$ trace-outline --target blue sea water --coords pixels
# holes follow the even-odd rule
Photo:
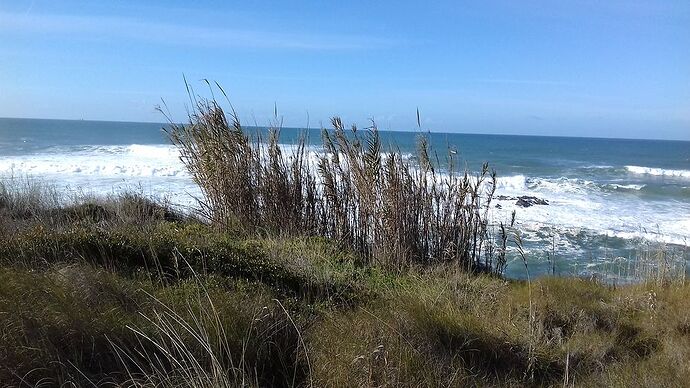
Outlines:
[[[675,141],[428,133],[432,146],[441,156],[451,149],[456,152],[469,169],[476,172],[485,160],[498,174],[497,195],[502,196],[491,209],[492,217],[496,222],[508,220],[513,210],[527,252],[530,271],[534,275],[554,271],[565,274],[609,276],[611,271],[640,254],[642,247],[663,244],[679,252],[680,260],[689,258],[685,247],[690,239],[690,142]],[[107,194],[127,190],[138,190],[151,195],[161,196],[184,206],[193,204],[200,192],[180,162],[177,151],[171,146],[162,130],[163,124],[143,123],[19,119],[0,119],[0,175],[46,180],[69,192]],[[393,146],[405,154],[413,154],[419,132],[381,132],[384,145]],[[516,206],[514,197],[528,195],[548,200],[549,205],[537,205],[526,208]],[[514,254],[508,270],[510,276],[525,277],[524,268]],[[281,131],[281,142],[288,144],[296,139],[302,130],[286,128]],[[320,142],[320,130],[307,130],[308,141],[316,147]]]

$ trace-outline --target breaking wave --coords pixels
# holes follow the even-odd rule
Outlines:
[[[658,176],[671,177],[690,178],[690,170],[666,169],[650,167],[638,166],[634,166],[630,165],[625,167],[627,171],[634,174]]]

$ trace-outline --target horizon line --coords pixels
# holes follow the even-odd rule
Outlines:
[[[530,137],[553,138],[587,139],[604,140],[662,141],[673,142],[690,142],[690,139],[668,138],[633,138],[617,137],[595,136],[557,135],[524,134],[520,133],[499,133],[461,132],[454,132],[431,130],[421,130],[382,129],[378,128],[379,132],[418,133],[422,134],[426,133],[435,134],[460,135],[495,136],[509,136]],[[135,124],[155,124],[166,125],[169,124],[165,122],[151,121],[114,120],[96,119],[76,119],[54,118],[26,117],[8,117],[0,116],[0,120],[8,119],[13,120],[32,120],[55,121],[94,122],[122,123]],[[311,130],[320,131],[325,127],[299,127],[285,126],[278,129]],[[243,125],[243,127],[268,129],[271,126]]]

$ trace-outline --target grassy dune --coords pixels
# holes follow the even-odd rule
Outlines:
[[[317,237],[251,237],[229,234],[134,195],[67,206],[41,207],[24,193],[22,205],[6,194],[0,210],[0,381],[7,386],[63,385],[176,386],[461,386],[473,385],[592,386],[610,385],[683,386],[690,374],[690,289],[681,282],[649,283],[616,287],[574,278],[543,278],[530,283],[468,273],[453,265],[413,266],[397,271],[364,264],[357,254],[331,240]]]

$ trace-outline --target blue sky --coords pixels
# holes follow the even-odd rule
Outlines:
[[[690,1],[511,1],[441,2],[359,1],[328,2],[124,1],[0,1],[0,117],[75,118],[134,121],[163,121],[154,108],[164,98],[176,119],[184,119],[186,97],[182,73],[200,93],[205,93],[203,78],[218,81],[226,89],[245,123],[268,124],[276,104],[286,126],[317,126],[338,114],[347,122],[365,124],[372,116],[383,129],[410,130],[416,127],[416,107],[420,109],[425,130],[452,132],[690,139]]]

